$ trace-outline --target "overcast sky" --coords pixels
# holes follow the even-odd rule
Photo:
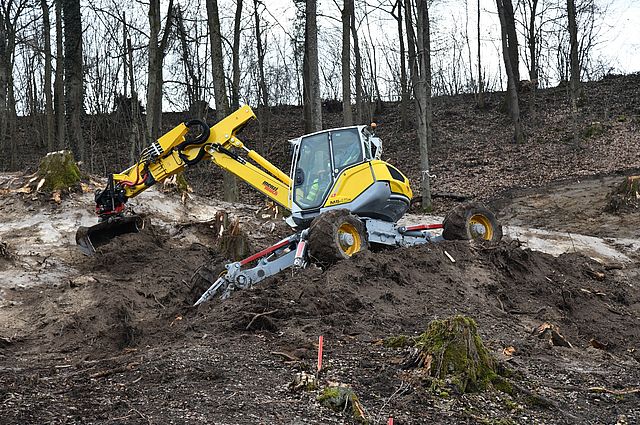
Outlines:
[[[601,43],[594,56],[601,56],[612,67],[618,72],[628,73],[640,71],[640,0],[595,0],[599,5],[607,10],[603,20],[604,24],[601,30],[600,39]],[[430,8],[431,18],[439,21],[435,24],[442,30],[450,26],[453,20],[457,20],[459,25],[464,25],[464,0],[435,0]],[[481,0],[483,31],[487,33],[481,38],[495,39],[499,37],[495,0]],[[295,15],[295,7],[292,0],[269,0],[264,2],[275,18],[284,26],[290,25]],[[339,17],[333,0],[319,0],[318,11],[335,17]],[[476,0],[469,0],[470,34],[474,32]],[[384,30],[388,30],[391,35],[396,33],[395,23],[391,21],[378,21]],[[495,43],[485,43],[483,45],[483,53],[490,56],[496,53]],[[319,18],[320,25],[333,26],[338,25],[335,20]],[[371,4],[376,4],[379,0],[366,0]],[[524,44],[524,40],[520,36],[520,43]],[[518,0],[513,0],[514,6]],[[336,1],[341,4],[341,0]]]

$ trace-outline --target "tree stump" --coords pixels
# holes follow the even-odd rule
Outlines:
[[[356,394],[349,386],[342,384],[338,384],[324,388],[323,392],[318,397],[318,401],[323,405],[337,412],[346,412],[350,410],[351,415],[356,422],[363,423],[368,423],[364,410]]]
[[[240,260],[248,256],[250,252],[250,247],[248,237],[241,228],[237,219],[229,219],[227,212],[219,211],[216,215],[214,229],[219,237],[218,244],[218,248],[221,254],[226,258],[236,261]]]
[[[81,177],[80,171],[74,159],[72,152],[67,150],[49,153],[40,161],[38,172],[38,176],[45,181],[42,184],[41,188],[49,192],[69,190],[78,188]]]
[[[640,175],[638,176],[629,176],[614,189],[608,196],[605,211],[611,213],[615,213],[627,210],[631,210],[640,208]]]
[[[403,364],[403,368],[422,368],[428,377],[433,389],[438,388],[442,390],[452,389],[458,394],[483,390],[497,377],[495,361],[485,347],[477,331],[477,325],[473,319],[459,315],[452,318],[432,321],[428,326],[427,330],[416,339],[416,343],[406,358]]]

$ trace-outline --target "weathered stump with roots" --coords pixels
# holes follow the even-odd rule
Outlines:
[[[42,188],[47,191],[64,191],[78,188],[81,177],[81,174],[71,151],[64,150],[62,151],[48,153],[40,162],[38,172],[38,176],[43,179]]]
[[[422,368],[433,388],[451,389],[460,394],[467,392],[480,391],[497,378],[496,363],[484,345],[478,333],[476,323],[473,319],[459,315],[454,317],[442,320],[434,320],[428,326],[427,330],[416,339],[415,345],[405,359],[403,368]]]
[[[218,248],[222,256],[234,261],[238,261],[248,256],[250,252],[249,240],[245,232],[241,229],[237,219],[229,219],[228,214],[221,211],[216,214],[214,227],[219,237]]]
[[[628,176],[607,196],[607,204],[605,208],[605,212],[615,213],[620,211],[640,208],[640,176]]]

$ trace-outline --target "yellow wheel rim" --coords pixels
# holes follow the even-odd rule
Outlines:
[[[347,256],[351,256],[360,250],[362,245],[362,239],[360,234],[355,226],[349,223],[343,223],[338,229],[338,237],[339,245],[342,250]]]
[[[477,239],[492,240],[493,236],[494,230],[490,221],[485,215],[479,214],[474,214],[469,220],[469,227],[472,239]]]

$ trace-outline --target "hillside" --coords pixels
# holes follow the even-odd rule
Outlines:
[[[489,203],[502,221],[505,237],[500,243],[450,241],[408,248],[371,250],[324,268],[313,265],[295,272],[287,270],[247,290],[235,291],[228,300],[215,299],[196,308],[191,305],[202,292],[200,275],[218,272],[229,261],[221,252],[213,219],[220,210],[228,213],[247,234],[251,253],[266,248],[292,233],[281,218],[264,209],[260,197],[245,187],[242,202],[231,204],[219,201],[221,172],[203,163],[187,173],[196,192],[183,204],[178,194],[157,185],[128,203],[149,221],[143,232],[117,237],[91,257],[82,256],[73,239],[78,226],[95,224],[93,192],[107,182],[96,174],[85,180],[81,189],[58,198],[24,185],[44,151],[24,140],[21,170],[0,173],[0,411],[1,423],[130,424],[361,424],[345,409],[331,410],[318,400],[324,388],[341,383],[354,390],[369,424],[385,424],[391,416],[397,424],[632,424],[640,422],[640,211],[637,207],[606,213],[608,197],[626,174],[640,169],[640,74],[587,83],[587,100],[580,110],[580,131],[593,133],[573,144],[564,87],[525,94],[522,110],[528,141],[522,145],[511,144],[508,119],[499,111],[503,95],[491,94],[486,111],[477,110],[470,95],[435,99],[435,144],[431,153],[434,192],[453,193]],[[416,354],[411,346],[432,321],[460,314],[472,317],[500,377],[481,391],[461,393],[453,382],[433,383],[427,367],[407,368],[407,359]],[[415,131],[399,129],[397,105],[387,104],[376,118],[385,149],[383,157],[408,173],[415,188],[418,175]],[[94,139],[94,173],[127,167],[128,149],[111,117],[94,118],[101,138]],[[301,134],[300,108],[277,107],[264,146],[267,156],[287,170],[288,140]],[[436,198],[436,217],[413,210],[402,223],[437,222],[456,202],[449,198]],[[324,365],[313,386],[295,385],[297,377],[314,376],[320,335],[324,338]],[[242,134],[248,145],[260,147],[256,122]],[[326,127],[340,126],[340,114],[327,113]],[[165,125],[184,119],[183,114],[165,114]]]

